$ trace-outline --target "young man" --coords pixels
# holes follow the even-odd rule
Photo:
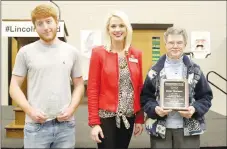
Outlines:
[[[58,23],[56,10],[51,6],[42,4],[36,7],[31,13],[32,21],[40,38],[40,40],[22,47],[17,54],[10,86],[10,94],[13,100],[23,109],[26,114],[26,117],[24,131],[24,148],[74,148],[75,144],[75,128],[74,113],[79,104],[84,92],[84,85],[81,73],[79,58],[79,51],[68,44],[59,40],[56,35]],[[27,76],[27,99],[20,88],[26,76]],[[74,86],[74,89],[71,96],[70,76]]]
[[[205,125],[204,116],[211,106],[211,101],[213,97],[211,89],[202,72],[199,66],[191,61],[187,56],[182,53],[185,48],[187,43],[187,34],[185,30],[179,28],[171,27],[165,32],[164,36],[167,54],[161,57],[157,63],[152,67],[147,76],[142,90],[141,97],[141,105],[147,115],[148,119],[146,122],[146,128],[149,132],[151,137],[151,148],[200,148],[200,139],[199,135],[203,133],[205,129]],[[189,105],[185,111],[179,111],[168,109],[163,109],[160,105],[160,84],[163,79],[187,79],[189,91],[188,95],[189,97]],[[152,119],[156,120],[152,125]],[[176,101],[176,98],[171,99]]]

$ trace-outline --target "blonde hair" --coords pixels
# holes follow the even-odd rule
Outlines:
[[[111,13],[110,13],[107,18],[105,22],[104,39],[104,45],[106,50],[109,51],[111,50],[111,38],[109,34],[108,29],[110,21],[111,18],[113,17],[117,17],[121,19],[122,19],[122,20],[126,27],[127,31],[127,33],[125,41],[124,47],[123,51],[124,50],[126,53],[131,45],[132,37],[133,30],[132,29],[131,23],[129,21],[128,17],[124,12],[120,11],[115,11]]]
[[[57,23],[57,12],[55,8],[50,5],[44,4],[40,4],[42,5],[38,5],[31,13],[31,16],[33,24],[35,25],[36,18],[37,19],[42,18],[53,17],[53,18]]]
[[[182,28],[176,27],[170,27],[170,29],[169,27],[165,33],[164,34],[164,39],[166,44],[168,36],[169,35],[182,35],[184,39],[186,45],[187,43],[188,38],[186,30]]]

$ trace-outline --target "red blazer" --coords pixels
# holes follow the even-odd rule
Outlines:
[[[98,112],[99,109],[102,109],[115,112],[117,111],[118,103],[118,86],[119,76],[118,57],[117,53],[114,53],[106,51],[103,46],[99,46],[92,50],[92,55],[90,61],[89,74],[87,90],[88,102],[88,109],[89,117],[88,115],[89,122],[88,122],[90,126],[93,125],[101,124],[100,119]],[[136,114],[136,118],[135,123],[144,123],[144,115],[141,109],[140,104],[140,94],[142,87],[143,83],[142,72],[142,52],[131,47],[128,52],[127,60],[131,76],[132,83],[134,90],[134,113]]]

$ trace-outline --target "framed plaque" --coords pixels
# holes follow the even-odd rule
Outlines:
[[[161,80],[160,89],[160,106],[164,109],[181,110],[186,110],[189,105],[189,94],[188,83],[187,79],[163,79]]]

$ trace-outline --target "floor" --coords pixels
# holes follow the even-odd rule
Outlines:
[[[201,148],[214,147],[221,147],[226,148],[226,116],[221,115],[212,111],[209,111],[206,116],[207,127],[207,131],[201,136]],[[88,110],[87,111],[86,99],[84,99],[83,103],[80,105],[75,115],[76,121],[76,144],[75,148],[95,148],[96,144],[90,139],[89,134],[90,128],[87,124]],[[11,122],[14,118],[13,107],[11,106],[2,106],[1,109],[1,147],[4,148],[22,148],[23,146],[23,139],[18,139],[6,138],[5,134],[5,130],[4,127]],[[150,144],[149,143],[149,138],[148,134],[144,131],[141,136],[132,138],[129,148],[149,148]]]

